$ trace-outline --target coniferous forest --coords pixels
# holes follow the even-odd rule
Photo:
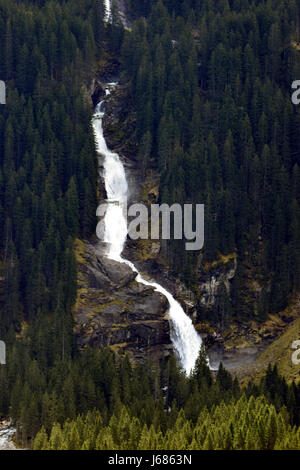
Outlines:
[[[15,429],[15,446],[38,450],[276,450],[300,449],[300,382],[287,380],[274,364],[265,369],[259,379],[242,383],[220,364],[217,371],[210,370],[203,346],[190,377],[185,374],[175,356],[136,361],[109,348],[79,348],[74,333],[74,307],[77,298],[78,270],[75,240],[94,240],[97,222],[96,211],[104,186],[99,180],[97,155],[91,122],[93,111],[89,90],[92,81],[108,61],[114,62],[126,94],[128,117],[134,120],[135,162],[142,178],[152,171],[159,173],[159,203],[205,204],[205,247],[198,256],[184,249],[185,240],[169,240],[164,248],[164,258],[173,275],[196,293],[199,266],[213,266],[221,257],[235,257],[237,266],[229,291],[222,286],[217,306],[199,310],[197,320],[228,325],[233,321],[263,321],[287,308],[300,292],[300,108],[291,103],[291,83],[300,78],[300,0],[125,0],[130,27],[124,27],[118,9],[120,2],[112,2],[111,18],[107,22],[103,0],[0,0],[0,79],[6,82],[7,101],[0,109],[0,339],[6,342],[7,363],[0,366],[0,418],[10,418]],[[260,286],[255,299],[250,288]]]
[[[299,38],[299,2],[289,1],[225,1],[155,2],[147,23],[142,19],[137,20],[131,33],[125,37],[122,50],[122,59],[136,104],[137,120],[137,138],[140,144],[140,164],[147,167],[151,153],[161,174],[160,200],[170,204],[176,202],[204,203],[206,208],[204,262],[210,262],[218,258],[219,254],[228,255],[234,252],[238,254],[238,271],[233,284],[231,308],[224,312],[228,320],[231,315],[248,318],[254,315],[264,319],[267,313],[282,311],[300,286],[299,191],[299,163],[300,115],[291,102],[291,84],[299,72],[299,53],[291,47],[291,40]],[[169,248],[169,261],[177,273],[192,285],[197,257],[183,249],[182,241],[171,241]],[[260,297],[254,306],[247,292],[250,265],[252,278],[261,284]],[[150,1],[138,14],[148,14]]]

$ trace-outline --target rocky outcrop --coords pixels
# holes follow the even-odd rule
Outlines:
[[[0,451],[7,450],[16,450],[16,447],[13,441],[13,439],[16,433],[16,429],[12,426],[11,420],[1,420],[0,423]]]
[[[143,359],[146,355],[158,358],[168,354],[172,349],[170,338],[170,329],[168,313],[168,302],[166,298],[152,288],[136,282],[136,274],[125,264],[121,264],[105,258],[100,242],[96,244],[77,241],[76,246],[78,265],[78,297],[74,311],[75,331],[79,347],[83,348],[87,346],[100,347],[110,347],[119,352],[131,354],[135,359]]]
[[[115,151],[121,156],[123,155],[127,157],[126,159],[125,166],[132,164],[135,166],[135,175],[134,173],[135,184],[138,184],[139,176],[136,166],[136,156],[138,148],[136,137],[136,115],[134,107],[134,104],[126,86],[121,85],[107,98],[105,105],[105,115],[103,121],[105,138],[109,148],[113,149]]]
[[[219,263],[219,266],[215,266],[210,269],[208,273],[203,272],[199,273],[198,282],[198,289],[200,300],[200,305],[206,308],[210,308],[215,305],[219,289],[223,283],[229,295],[230,293],[230,282],[234,277],[236,272],[237,266],[237,261],[235,256],[234,256],[226,262]]]

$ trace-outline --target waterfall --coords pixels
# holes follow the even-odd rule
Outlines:
[[[111,14],[111,0],[104,0],[104,4],[105,10],[104,20],[105,22],[109,22]]]
[[[117,153],[111,152],[108,148],[103,134],[103,130],[104,102],[100,102],[96,107],[92,123],[94,131],[97,150],[100,155],[104,158],[103,165],[104,169],[103,174],[108,201],[107,209],[104,218],[104,240],[107,245],[107,257],[118,262],[127,264],[133,271],[137,273],[136,281],[145,285],[150,286],[165,296],[169,303],[169,314],[171,321],[171,340],[180,361],[181,365],[188,375],[194,367],[202,342],[201,338],[196,331],[191,320],[185,313],[181,306],[167,290],[157,283],[146,281],[137,270],[133,263],[125,259],[121,256],[127,237],[127,222],[126,213],[128,190],[128,186],[124,167]]]
[[[5,422],[0,423],[0,451],[5,450],[15,450],[16,448],[14,444],[12,439],[15,434],[16,434],[16,429],[12,427],[10,420]]]

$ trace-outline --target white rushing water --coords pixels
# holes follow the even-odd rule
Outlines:
[[[111,0],[104,0],[104,4],[105,12],[104,20],[105,22],[109,22],[109,21],[111,14]]]
[[[104,169],[103,175],[108,199],[108,206],[104,218],[104,241],[107,245],[107,257],[118,262],[125,263],[137,274],[136,281],[153,288],[165,296],[169,302],[169,315],[172,323],[171,334],[171,339],[175,350],[179,357],[180,363],[188,375],[194,367],[202,342],[201,338],[196,331],[191,320],[185,313],[181,306],[167,290],[155,282],[149,282],[144,279],[138,271],[132,262],[121,257],[127,237],[127,223],[126,212],[128,192],[128,186],[124,167],[118,155],[108,149],[103,133],[103,126],[102,122],[104,114],[103,110],[104,102],[100,102],[96,107],[93,122],[96,143],[99,154],[104,157],[103,165]]]

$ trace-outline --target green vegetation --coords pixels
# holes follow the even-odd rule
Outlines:
[[[85,2],[85,8],[80,1],[60,2],[19,2],[13,5],[10,1],[0,0],[0,60],[1,78],[6,80],[8,92],[7,106],[1,108],[0,125],[1,158],[0,169],[0,221],[1,249],[5,279],[0,314],[0,336],[4,339],[10,328],[19,329],[21,321],[33,321],[39,312],[54,313],[60,317],[68,316],[76,295],[76,265],[73,249],[73,240],[78,236],[88,236],[93,232],[95,224],[97,170],[93,138],[90,126],[91,109],[84,101],[81,89],[96,58],[96,36],[98,28],[92,21],[97,1]]]
[[[216,379],[213,380],[202,353],[199,358],[192,377],[188,379],[177,369],[174,360],[169,361],[165,369],[161,369],[162,377],[162,385],[168,383],[163,395],[157,380],[157,371],[149,363],[132,369],[127,359],[120,363],[117,377],[113,362],[109,363],[110,380],[104,382],[106,389],[104,396],[113,392],[109,401],[112,413],[107,410],[107,401],[103,400],[101,411],[93,410],[84,415],[63,422],[59,421],[49,428],[46,423],[35,438],[34,449],[43,450],[83,449],[88,450],[124,450],[135,449],[139,450],[156,449],[174,450],[263,449],[300,449],[300,430],[295,420],[299,420],[299,389],[294,385],[288,387],[283,379],[278,376],[276,368],[269,368],[259,387],[255,388],[250,383],[244,393],[240,390],[237,382],[220,366]],[[110,384],[113,384],[113,390],[109,391]],[[99,369],[103,367],[104,363],[100,362]],[[98,386],[95,390],[97,396]]]
[[[108,426],[104,426],[100,412],[90,413],[84,418],[80,416],[74,421],[66,421],[62,427],[57,423],[53,426],[49,439],[44,428],[38,434],[34,443],[34,450],[64,450],[68,449],[95,450],[206,450],[277,450],[300,450],[300,430],[290,426],[283,411],[277,413],[273,405],[269,405],[262,397],[256,399],[252,396],[248,401],[244,394],[236,403],[222,404],[215,407],[210,414],[206,408],[200,413],[196,425],[187,419],[183,410],[181,410],[176,420],[166,433],[162,433],[159,427],[142,425],[139,419],[131,417],[126,408],[122,407],[118,415],[111,418]]]
[[[205,247],[198,257],[184,249],[183,241],[169,241],[166,255],[171,267],[193,288],[200,262],[204,265],[217,259],[222,255],[237,254],[238,266],[233,282],[229,308],[213,309],[208,317],[223,324],[229,322],[232,316],[245,320],[255,317],[263,321],[268,313],[282,311],[300,287],[299,160],[300,112],[291,103],[291,84],[299,71],[298,53],[292,45],[292,39],[299,40],[296,20],[299,16],[299,4],[294,1],[271,0],[249,1],[232,0],[202,1],[198,0],[176,1],[163,0],[148,2],[127,2],[130,10],[148,18],[137,19],[130,33],[126,33],[122,51],[122,61],[136,106],[137,116],[136,132],[139,145],[138,157],[142,173],[153,165],[160,170],[160,201],[170,203],[204,203],[206,207],[206,220]],[[258,296],[254,295],[250,285],[255,278],[259,282],[260,292]],[[229,304],[221,287],[219,294],[223,306]]]

